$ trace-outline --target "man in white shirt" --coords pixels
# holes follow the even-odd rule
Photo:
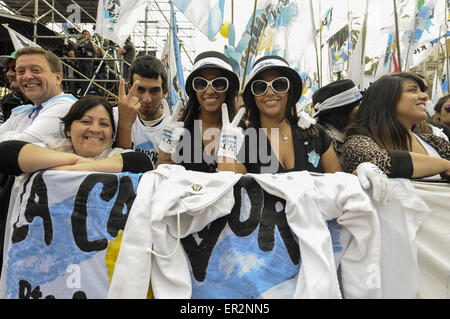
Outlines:
[[[60,125],[61,119],[69,110],[71,106],[77,99],[73,95],[63,93],[61,85],[62,79],[62,65],[58,57],[51,52],[38,47],[25,47],[17,51],[16,56],[16,72],[17,82],[21,91],[34,103],[19,106],[13,109],[10,117],[5,123],[0,126],[0,141],[11,140],[21,140],[33,143],[42,142],[44,137],[52,136],[55,137],[65,137]]]
[[[132,148],[137,151],[145,152],[151,159],[156,166],[157,157],[159,150],[158,146],[161,139],[162,126],[164,117],[162,106],[163,101],[168,90],[167,76],[163,65],[160,60],[152,56],[148,55],[137,57],[131,66],[129,72],[128,88],[130,88],[128,94],[125,93],[125,79],[121,79],[118,107],[118,111],[119,115],[116,141],[116,146],[124,148]]]
[[[33,143],[43,142],[43,137],[65,137],[61,124],[61,118],[66,115],[72,105],[77,99],[72,95],[64,94],[61,87],[62,77],[62,65],[58,57],[51,52],[38,47],[24,47],[16,52],[16,79],[20,90],[34,104],[27,104],[15,107],[7,121],[0,125],[0,142],[8,140],[20,140]],[[0,173],[0,262],[2,258],[4,232],[11,189],[14,178],[8,178]]]

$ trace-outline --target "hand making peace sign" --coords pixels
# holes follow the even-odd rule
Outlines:
[[[136,119],[140,105],[139,99],[135,96],[137,88],[139,85],[139,80],[135,81],[132,86],[127,95],[126,93],[125,86],[125,79],[121,78],[119,86],[119,98],[118,102],[119,120],[121,124],[131,127]]]
[[[182,101],[179,100],[172,115],[170,111],[168,103],[164,99],[163,101],[164,122],[161,141],[159,145],[159,149],[164,152],[170,154],[174,152],[178,144],[181,137],[185,131],[183,122],[178,121],[178,117],[180,112],[183,105]]]
[[[240,122],[245,111],[245,108],[240,108],[236,115],[230,124],[227,106],[224,102],[222,105],[222,130],[219,147],[218,154],[219,158],[221,156],[231,158],[237,161],[237,155],[239,152],[244,139],[243,129],[237,126]]]

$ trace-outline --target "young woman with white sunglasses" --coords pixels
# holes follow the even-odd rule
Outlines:
[[[305,170],[317,172],[331,172],[343,171],[331,144],[331,140],[321,126],[317,124],[303,111],[297,112],[296,105],[302,93],[302,82],[298,72],[289,67],[288,63],[283,58],[276,56],[265,56],[256,61],[246,83],[243,95],[244,102],[248,110],[250,123],[245,140],[244,154],[240,153],[240,159],[249,173],[280,173],[292,171]],[[253,128],[256,135],[250,133]]]
[[[171,163],[179,164],[190,170],[206,172],[216,172],[218,165],[218,159],[217,154],[222,127],[222,104],[226,105],[228,116],[232,119],[235,114],[235,100],[239,87],[239,77],[234,73],[227,57],[220,52],[212,51],[205,51],[196,57],[192,71],[187,78],[185,85],[188,101],[178,122],[178,115],[180,107],[176,108],[172,115],[166,113],[166,116],[171,118],[171,123],[166,131],[164,129],[162,143],[158,160],[158,164]]]

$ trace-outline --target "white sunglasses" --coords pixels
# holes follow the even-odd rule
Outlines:
[[[267,91],[270,86],[276,93],[285,93],[289,90],[290,84],[290,80],[286,77],[279,77],[269,82],[262,80],[255,80],[251,85],[251,89],[252,93],[256,96],[260,96],[264,95]]]
[[[209,85],[215,92],[220,93],[222,93],[228,90],[229,82],[226,77],[218,77],[212,80],[208,80],[202,77],[195,77],[192,82],[192,86],[195,91],[200,93],[206,91]]]

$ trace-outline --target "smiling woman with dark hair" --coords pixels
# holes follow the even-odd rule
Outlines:
[[[102,97],[86,96],[74,103],[68,113],[62,119],[66,138],[43,138],[45,145],[37,145],[21,141],[11,140],[0,143],[0,152],[2,156],[0,160],[0,172],[9,175],[19,175],[23,173],[30,173],[44,169],[86,171],[111,172],[115,173],[126,171],[137,173],[152,170],[153,166],[149,158],[143,153],[112,147],[115,133],[115,124],[111,104]]]
[[[314,125],[315,121],[308,116],[305,112],[297,110],[297,104],[302,92],[302,80],[297,71],[290,67],[286,60],[277,56],[264,56],[256,61],[253,66],[244,89],[243,96],[244,102],[249,112],[249,126],[248,133],[254,130],[256,140],[251,141],[251,134],[247,135],[245,142],[245,158],[244,163],[246,171],[250,173],[283,173],[293,171],[305,170],[323,173],[333,173],[342,170],[337,156],[331,144],[332,140],[320,125]],[[309,125],[304,126],[301,124],[305,117],[309,119]]]
[[[226,108],[229,119],[234,117],[235,100],[239,87],[239,78],[233,71],[230,62],[224,54],[214,51],[204,51],[197,56],[191,73],[187,77],[185,86],[188,100],[182,115],[178,122],[178,114],[180,110],[180,106],[171,114],[165,109],[165,117],[170,118],[171,124],[163,130],[163,137],[159,147],[158,164],[175,163],[181,165],[188,170],[207,172],[214,172],[218,169],[220,154],[219,139],[224,123],[229,121],[223,118],[222,105]]]
[[[412,132],[413,125],[427,118],[426,107],[427,96],[424,92],[424,85],[422,80],[414,74],[404,72],[385,75],[373,83],[366,91],[354,119],[347,127],[343,153],[344,169],[348,172],[353,172],[361,162],[370,162],[376,165],[390,177],[415,178],[420,178],[432,176],[439,178],[439,173],[446,178],[450,178],[450,144],[443,139],[432,134],[416,134]]]

